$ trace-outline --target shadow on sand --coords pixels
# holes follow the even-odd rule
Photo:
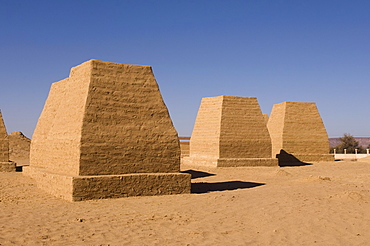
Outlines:
[[[281,150],[279,155],[278,153],[276,156],[278,159],[278,163],[280,167],[284,167],[291,166],[291,167],[296,166],[303,166],[312,165],[312,163],[309,163],[303,162],[297,158],[293,155],[283,150]]]
[[[201,178],[204,177],[215,176],[215,174],[199,171],[193,170],[192,170],[188,170],[180,172],[182,173],[186,173],[191,174],[191,179]]]
[[[223,191],[230,190],[243,189],[252,188],[260,186],[265,185],[264,183],[247,182],[239,181],[228,181],[226,182],[205,183],[192,183],[191,186],[191,193],[195,193],[199,194],[202,193],[206,193],[216,191]]]

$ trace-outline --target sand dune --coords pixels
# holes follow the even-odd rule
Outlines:
[[[0,173],[0,245],[368,245],[370,241],[370,161],[368,162],[330,162],[294,167],[260,167],[226,168],[196,170],[192,167],[182,166],[183,171],[193,174],[192,194],[167,196],[145,197],[133,197],[117,199],[76,202],[69,202],[57,199],[36,188],[34,181],[20,173]]]

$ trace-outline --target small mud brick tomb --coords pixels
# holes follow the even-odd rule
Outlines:
[[[18,131],[15,131],[8,135],[9,139],[9,159],[14,162],[21,166],[25,165],[29,165],[30,146],[31,140],[25,136],[22,132]]]
[[[183,163],[194,166],[232,167],[245,166],[278,166],[278,160],[272,157],[272,144],[266,124],[256,97],[217,96],[213,97],[203,98],[199,109],[190,142],[190,156],[182,158]]]
[[[334,161],[334,156],[328,153],[330,149],[328,135],[315,103],[301,102],[284,102],[279,104],[275,104],[272,109],[267,125],[272,141],[272,146],[273,156],[277,156],[279,160],[279,165],[286,163],[299,162],[309,162],[330,161]]]
[[[145,195],[157,195],[190,193],[190,175],[180,173],[180,149],[177,133],[173,125],[150,66],[130,65],[91,60],[70,69],[70,77],[52,84],[46,103],[39,119],[31,142],[30,165],[24,169],[24,174],[33,177],[36,181],[39,187],[58,197],[72,201]]]
[[[9,139],[4,122],[3,120],[1,110],[0,112],[0,172],[15,172],[16,170],[16,165],[13,161],[9,161]]]

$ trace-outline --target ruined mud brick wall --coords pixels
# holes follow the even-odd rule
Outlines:
[[[53,84],[32,138],[30,161],[31,167],[44,169],[49,173],[73,176],[112,175],[117,175],[147,173],[178,173],[180,169],[180,149],[177,133],[169,116],[150,66],[129,65],[91,60],[71,69],[70,77]],[[190,192],[190,177],[189,182],[181,192]]]
[[[329,154],[329,142],[326,130],[315,103],[295,102],[285,102],[274,105],[268,122],[268,128],[272,140],[273,152],[274,157],[282,151],[287,154],[292,155],[300,161],[306,162],[319,161],[324,161],[333,160],[333,156]]]
[[[232,166],[240,166],[277,165],[277,160],[271,158],[271,140],[261,111],[256,97],[251,97],[217,96],[217,97],[203,98],[198,113],[191,138],[190,145],[190,158],[183,162],[193,165]]]
[[[14,162],[10,162],[9,159],[9,140],[5,125],[3,119],[1,111],[0,112],[0,172],[11,172],[16,171],[16,167]]]

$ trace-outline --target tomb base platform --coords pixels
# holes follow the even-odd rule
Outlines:
[[[117,175],[76,176],[71,176],[52,173],[44,169],[28,166],[23,169],[24,174],[35,179],[38,187],[53,195],[66,200],[73,201],[77,201],[97,199],[118,198],[132,196],[148,196],[159,195],[182,194],[190,193],[191,187],[191,175],[182,173],[141,173]]]
[[[217,159],[205,158],[189,157],[186,157],[182,158],[182,164],[192,166],[216,167],[243,167],[264,166],[278,166],[278,159],[276,158],[219,158]]]
[[[294,163],[298,162],[307,163],[319,162],[332,161],[335,159],[333,154],[294,154],[280,153],[282,154],[277,154],[277,157],[279,161],[279,163]]]
[[[0,172],[15,172],[16,170],[16,163],[14,162],[8,161],[10,162],[0,162]]]

